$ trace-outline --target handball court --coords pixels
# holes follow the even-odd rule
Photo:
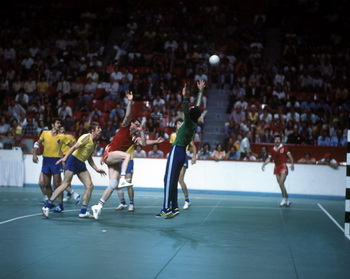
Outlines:
[[[290,208],[279,208],[280,196],[190,191],[191,208],[173,219],[158,219],[154,216],[159,212],[163,199],[162,190],[142,190],[135,188],[135,212],[119,211],[113,209],[120,203],[115,192],[102,211],[99,220],[78,218],[79,208],[71,201],[65,205],[65,213],[57,214],[51,213],[48,220],[41,215],[41,196],[39,188],[29,187],[20,188],[12,187],[0,187],[0,230],[1,234],[0,279],[6,279],[107,278],[139,279],[156,278],[205,278],[300,279],[325,278],[346,279],[350,278],[350,239],[344,235],[344,200],[298,197],[291,196],[292,204]],[[94,189],[89,209],[98,201],[105,187]],[[179,190],[179,202],[183,206],[183,195]],[[82,195],[83,189],[78,187],[77,191]]]

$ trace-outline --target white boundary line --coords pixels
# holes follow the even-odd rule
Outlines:
[[[343,227],[341,227],[333,217],[325,210],[321,204],[317,203],[317,204],[320,208],[333,222],[344,234],[344,236],[348,238],[350,241],[350,236],[346,235]]]

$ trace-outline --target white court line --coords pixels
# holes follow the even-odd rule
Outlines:
[[[0,221],[0,225],[4,224],[18,220],[26,218],[34,217],[35,216],[42,215],[42,213],[36,213],[38,214],[34,214],[22,216],[11,219],[1,222]]]
[[[317,204],[320,208],[333,222],[333,223],[337,225],[339,229],[343,232],[345,236],[350,240],[350,236],[346,235],[345,235],[345,231],[344,228],[342,228],[334,218],[323,208],[321,204],[317,203]]]

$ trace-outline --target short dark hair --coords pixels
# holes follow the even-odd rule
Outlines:
[[[281,135],[279,134],[275,134],[274,136],[274,140],[276,138],[280,138],[281,140]]]
[[[175,120],[175,124],[176,126],[178,122],[183,122],[183,119],[182,118],[178,118]]]
[[[97,127],[100,127],[100,124],[97,122],[91,122],[89,127],[89,131],[93,131],[96,130]]]
[[[201,115],[201,111],[199,107],[198,106],[194,106],[189,109],[189,115],[192,121],[196,123],[197,123],[199,118]]]

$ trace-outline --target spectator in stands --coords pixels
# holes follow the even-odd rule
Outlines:
[[[62,74],[60,77],[58,82],[57,83],[56,91],[61,91],[63,95],[62,97],[64,101],[65,100],[72,97],[71,96],[70,94],[71,92],[71,86],[70,81],[67,80],[65,75]]]
[[[349,91],[346,87],[346,85],[345,81],[343,82],[341,82],[339,86],[336,88],[335,97],[337,105],[342,105],[346,100],[349,96]]]
[[[208,143],[204,143],[201,149],[200,150],[199,155],[199,159],[210,159],[212,154],[210,144]]]
[[[33,118],[28,118],[27,120],[27,124],[23,126],[22,133],[23,135],[28,136],[36,136],[37,134],[37,128],[38,128],[33,122]]]
[[[13,139],[12,146],[13,149],[19,148],[23,151],[22,152],[26,153],[28,150],[27,151],[27,146],[25,142],[23,141],[22,136],[21,134],[15,134]]]
[[[71,83],[71,98],[75,98],[79,96],[81,94],[82,96],[84,89],[84,83],[81,82],[81,78],[78,76],[77,75]]]
[[[240,155],[238,151],[237,153],[237,149],[236,146],[232,145],[230,148],[229,152],[226,153],[226,155],[225,159],[229,160],[233,160],[237,161],[240,160]]]
[[[9,130],[10,135],[13,136],[16,134],[20,134],[21,136],[22,132],[22,125],[21,127],[18,123],[18,120],[16,119],[12,119],[11,124],[11,126]]]
[[[122,107],[120,103],[121,102],[117,102],[115,106],[116,107],[112,109],[109,115],[109,118],[112,119],[113,119],[116,115],[118,119],[124,119],[125,114],[125,110]]]
[[[68,113],[65,118],[62,121],[62,126],[64,127],[65,131],[69,132],[73,132],[74,130],[74,120]]]
[[[251,150],[250,144],[252,139],[252,133],[251,131],[247,131],[246,133],[245,131],[245,136],[242,140],[240,144],[240,153],[241,159],[243,159],[245,158],[247,153]]]
[[[119,95],[119,82],[118,82],[112,77],[110,77],[110,81],[106,84],[105,89],[105,90],[107,94],[104,98],[104,100],[119,100],[120,96]]]
[[[62,106],[58,108],[58,117],[61,119],[65,119],[67,115],[71,115],[69,116],[73,117],[72,108],[71,108],[68,106],[66,101],[63,101]]]
[[[254,154],[253,153],[251,150],[249,150],[243,160],[246,161],[257,161],[257,156]]]
[[[265,106],[259,116],[259,120],[262,122],[264,127],[266,127],[270,126],[271,123],[273,118],[272,114],[269,111],[269,107],[267,106]]]
[[[317,145],[320,146],[330,146],[331,142],[331,140],[326,129],[323,129],[322,128],[321,133],[317,139]]]
[[[330,142],[330,146],[344,146],[344,148],[347,144],[347,139],[344,135],[342,130],[341,129],[337,129],[336,131],[336,135],[332,137],[331,138]]]
[[[240,104],[236,104],[238,105],[235,105],[229,117],[229,123],[233,124],[234,127],[234,124],[239,124],[239,125],[245,122],[246,118],[246,115],[242,108]]]
[[[139,158],[146,158],[147,156],[146,151],[142,149],[142,145],[137,144],[136,147],[136,149],[134,151],[134,157]]]
[[[87,80],[84,86],[83,93],[84,98],[86,98],[88,100],[92,100],[94,98],[94,94],[97,88],[97,83],[92,80],[91,78],[87,78]]]
[[[260,138],[260,142],[263,143],[272,143],[274,142],[274,138],[271,132],[271,129],[270,128],[266,128],[264,129],[264,133]]]
[[[90,67],[90,71],[87,73],[86,78],[87,80],[91,79],[93,83],[98,84],[99,80],[99,75],[97,71],[96,72],[96,67]]]
[[[163,115],[161,112],[159,107],[158,106],[154,106],[152,111],[150,117],[151,118],[153,119],[154,125],[156,128],[162,127]]]
[[[215,149],[211,155],[211,159],[215,160],[216,161],[220,161],[225,159],[226,157],[226,153],[224,149],[223,148],[222,144],[217,144],[215,148]]]
[[[165,101],[159,93],[153,101],[153,107],[156,106],[157,106],[159,107],[159,111],[162,113],[164,113],[166,109],[166,103]]]
[[[74,110],[78,112],[87,112],[89,111],[89,107],[87,99],[83,97],[83,92],[79,92],[77,97],[74,102]]]
[[[38,92],[40,96],[42,96],[48,93],[50,85],[49,84],[47,80],[45,75],[41,75],[39,80],[36,85],[37,92]]]
[[[7,120],[5,116],[1,116],[0,121],[0,136],[1,134],[3,135],[7,134],[7,133],[10,129],[10,124],[7,123]]]
[[[261,148],[261,152],[260,153],[256,159],[259,161],[262,161],[263,162],[268,158],[269,154],[267,150],[267,147],[266,146],[262,146]]]
[[[312,157],[311,153],[309,152],[307,152],[303,155],[305,156],[301,158],[296,162],[300,163],[311,164],[316,164],[316,160],[317,162],[316,158]]]
[[[102,128],[101,136],[101,140],[106,142],[106,144],[109,144],[111,140],[115,135],[117,131],[117,127],[113,125],[113,120],[111,119],[109,119],[106,126]]]
[[[164,157],[164,153],[159,149],[159,145],[160,144],[156,143],[154,144],[153,144],[152,148],[153,149],[148,152],[148,157],[151,158],[162,158]]]
[[[333,168],[337,168],[338,166],[338,162],[332,157],[331,153],[325,153],[323,157],[324,158],[322,158],[315,163],[317,164],[324,165],[328,165]]]
[[[25,109],[29,108],[28,107],[28,106],[30,99],[29,95],[26,93],[25,92],[23,88],[22,89],[21,88],[15,98],[15,102],[19,104]]]
[[[289,134],[289,136],[287,138],[287,143],[290,144],[301,144],[301,136],[299,132],[299,128],[298,125],[294,125],[293,128],[293,133]]]

